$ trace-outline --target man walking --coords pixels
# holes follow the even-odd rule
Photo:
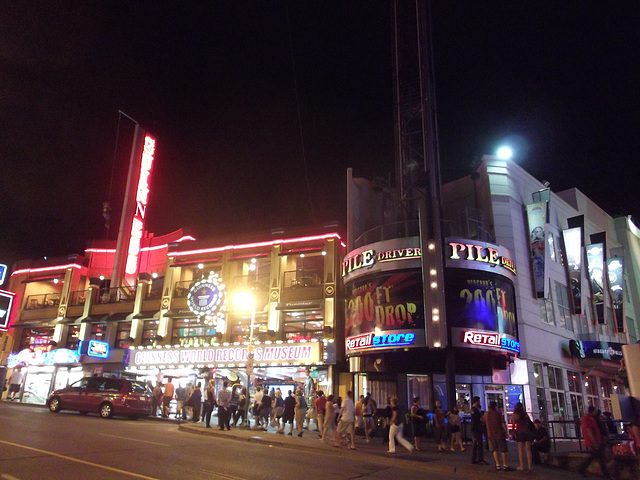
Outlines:
[[[485,465],[489,464],[483,459],[483,427],[480,397],[476,396],[473,399],[471,410],[471,417],[470,424],[472,439],[472,453],[471,464],[480,464]]]
[[[589,457],[579,465],[578,472],[585,477],[585,471],[594,460],[598,460],[604,478],[611,478],[606,465],[605,447],[599,427],[595,417],[596,408],[592,404],[588,409],[587,413],[581,418],[581,426],[582,434],[584,438],[586,447],[589,451]]]
[[[228,389],[228,381],[224,379],[222,388],[219,390],[218,395],[217,404],[218,402],[218,422],[220,430],[224,430],[225,429],[230,430],[229,408],[231,397],[231,393]]]
[[[355,451],[355,406],[353,400],[353,391],[347,391],[347,397],[342,404],[339,416],[338,425],[335,433],[334,442],[334,446],[338,447],[342,445],[342,435],[349,434],[351,443],[348,448]]]
[[[319,427],[320,432],[318,436],[321,438],[323,437],[324,429],[325,418],[326,404],[327,400],[325,396],[323,391],[319,390],[317,393],[317,397],[314,403],[316,409],[317,417],[317,424]]]
[[[15,400],[16,395],[20,396],[19,395],[24,377],[21,369],[15,368],[12,373],[9,380],[9,390],[8,395],[11,400]]]
[[[205,422],[205,428],[211,428],[210,422],[213,410],[216,403],[215,396],[215,379],[210,379],[208,386],[206,390],[206,395],[204,405],[204,409],[203,414]]]
[[[184,408],[184,403],[186,399],[186,390],[184,386],[183,387],[181,382],[175,390],[176,400],[177,405],[175,418],[177,419],[181,417],[184,420],[186,420],[186,412]]]
[[[164,386],[163,403],[163,412],[162,416],[165,418],[169,417],[170,409],[170,403],[173,398],[175,392],[175,388],[172,383],[172,379],[170,377],[167,382]]]

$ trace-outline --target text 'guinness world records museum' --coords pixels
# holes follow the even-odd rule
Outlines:
[[[437,343],[430,349],[428,345],[429,327],[425,322],[422,263],[423,250],[419,235],[383,240],[365,245],[350,252],[343,261],[342,270],[346,291],[345,349],[358,393],[370,392],[379,405],[386,405],[387,397],[396,395],[408,406],[412,397],[419,396],[423,406],[432,410],[435,400],[441,400],[447,407],[446,380],[447,358],[445,346]],[[522,387],[511,383],[507,363],[518,355],[519,349],[513,281],[515,270],[508,251],[500,246],[468,239],[447,238],[445,242],[446,262],[445,273],[446,320],[438,311],[431,312],[432,322],[446,322],[448,341],[455,358],[455,384],[457,402],[463,410],[469,410],[471,397],[477,395],[490,400],[498,399],[506,412],[522,399]],[[383,228],[379,232],[399,229]],[[427,272],[426,279],[434,272]]]

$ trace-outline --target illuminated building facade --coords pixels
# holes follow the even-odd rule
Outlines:
[[[446,404],[447,375],[455,375],[455,400],[464,410],[473,396],[481,396],[483,407],[495,399],[507,415],[520,400],[534,417],[549,420],[577,420],[591,403],[604,411],[612,411],[612,394],[626,392],[620,375],[621,345],[638,341],[640,233],[629,217],[612,218],[577,189],[554,193],[516,164],[485,156],[472,175],[442,186],[442,247],[445,302],[443,309],[426,308],[423,301],[436,286],[436,272],[419,261],[419,257],[431,254],[416,222],[384,223],[392,192],[363,179],[349,179],[352,193],[349,213],[348,252],[341,267],[346,289],[345,349],[357,393],[370,392],[379,404],[395,394],[409,406],[412,396],[420,396],[424,408],[432,408],[437,398]]]
[[[7,332],[12,339],[1,361],[9,368],[24,368],[26,374],[21,400],[28,403],[44,403],[49,392],[90,374],[128,375],[155,382],[160,378],[170,377],[183,382],[226,377],[247,384],[249,372],[252,384],[259,382],[289,388],[306,385],[308,391],[318,388],[331,391],[337,377],[336,324],[341,323],[339,262],[344,254],[344,246],[339,234],[321,227],[312,230],[267,232],[226,239],[199,241],[179,231],[163,236],[142,236],[139,255],[137,280],[133,286],[111,286],[116,242],[94,242],[80,255],[59,259],[18,262],[12,270],[7,289],[13,293],[14,307]],[[239,291],[249,291],[253,300],[253,310],[234,306],[231,298]]]

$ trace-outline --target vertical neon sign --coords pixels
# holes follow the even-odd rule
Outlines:
[[[149,192],[149,178],[154,158],[156,141],[147,135],[144,140],[140,171],[136,192],[136,206],[131,226],[130,235],[125,266],[125,278],[128,284],[135,285],[135,279],[138,269],[138,263],[147,205]]]

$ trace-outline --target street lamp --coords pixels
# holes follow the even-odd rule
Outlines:
[[[498,158],[502,160],[508,160],[512,158],[513,154],[513,152],[511,148],[507,146],[503,146],[498,149],[496,153]]]
[[[245,403],[245,417],[246,425],[250,428],[249,416],[250,394],[250,378],[253,371],[254,359],[254,353],[255,347],[253,341],[256,309],[255,308],[255,300],[253,294],[249,291],[243,290],[235,293],[233,297],[233,304],[238,311],[251,311],[250,323],[249,342],[247,346],[247,361],[246,365],[247,379],[247,393]]]

